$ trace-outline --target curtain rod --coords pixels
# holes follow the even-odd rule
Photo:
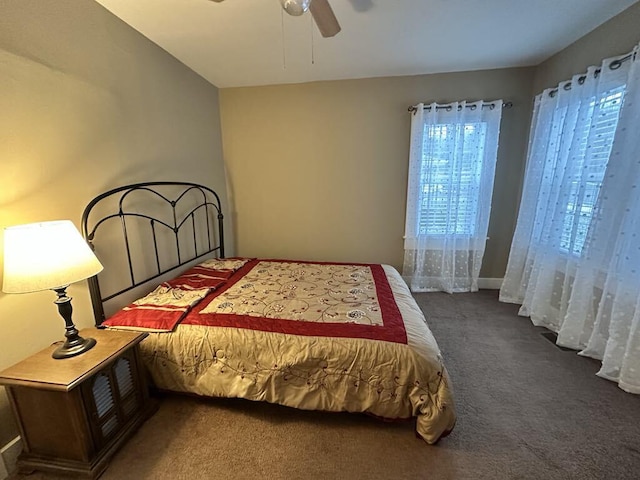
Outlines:
[[[621,67],[624,62],[633,58],[635,60],[637,52],[634,51],[618,59],[613,61],[609,65],[610,70],[615,70]],[[572,85],[572,81],[568,81],[563,85],[563,89],[567,91],[571,89]],[[586,81],[587,75],[585,74],[579,77],[577,81],[581,85]],[[558,92],[558,88],[555,88],[549,91],[549,96],[552,97]],[[594,78],[597,78],[601,72],[601,68],[597,68],[594,72]]]
[[[436,110],[445,109],[450,112],[452,108],[451,105],[441,105],[436,106]],[[490,102],[488,103],[483,103],[482,108],[486,107],[491,109],[495,108],[495,103]],[[503,108],[513,108],[513,103],[511,102],[503,102]],[[417,106],[408,106],[408,111],[413,113],[417,110]],[[465,108],[469,108],[475,110],[478,105],[465,105]],[[423,110],[431,110],[431,105],[425,105],[423,106]],[[459,110],[463,107],[459,105],[458,109]]]

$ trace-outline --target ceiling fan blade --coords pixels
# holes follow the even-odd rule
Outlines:
[[[341,28],[328,1],[329,0],[312,0],[309,9],[317,26],[323,37],[332,37],[341,31]]]

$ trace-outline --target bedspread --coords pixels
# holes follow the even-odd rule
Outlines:
[[[370,299],[380,293],[361,272],[356,274],[359,284],[346,291],[330,288],[324,292],[325,300],[313,304],[315,310],[322,310],[339,316],[346,321],[331,323],[330,327],[341,329],[344,335],[322,335],[313,333],[328,317],[321,312],[315,312],[316,321],[279,319],[277,310],[247,305],[239,317],[244,325],[224,324],[225,316],[220,314],[229,298],[239,299],[237,289],[247,289],[247,282],[231,284],[211,302],[204,301],[171,333],[154,333],[141,343],[141,353],[156,386],[163,389],[209,396],[234,397],[275,403],[307,410],[362,412],[389,419],[417,418],[416,432],[430,444],[453,429],[456,417],[449,378],[436,342],[427,325],[423,315],[397,271],[387,265],[379,267],[385,283],[393,293],[398,315],[379,315]],[[392,328],[394,318],[400,318],[403,336],[383,339],[365,333],[372,329],[399,331],[396,325]],[[354,301],[348,309],[330,305],[332,296],[344,294]],[[305,324],[313,329],[302,334],[292,324]],[[263,284],[255,295],[271,295]],[[260,323],[271,320],[275,328],[261,328]],[[348,335],[349,328],[365,334]],[[260,309],[252,315],[246,308]],[[308,272],[316,267],[305,263]],[[264,317],[270,310],[275,318]],[[364,313],[350,314],[358,310]]]

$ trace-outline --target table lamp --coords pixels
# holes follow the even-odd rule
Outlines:
[[[49,289],[54,290],[58,297],[54,302],[65,322],[65,342],[52,353],[53,358],[60,359],[76,356],[92,348],[96,343],[95,339],[81,337],[72,320],[71,298],[66,295],[66,289],[69,284],[91,277],[101,271],[103,267],[71,221],[64,220],[36,223],[4,228],[4,273],[2,290],[6,293],[26,293]]]

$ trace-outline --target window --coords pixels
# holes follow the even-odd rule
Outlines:
[[[563,204],[564,216],[560,241],[560,251],[580,255],[583,249],[611,151],[614,136],[617,125],[625,87],[621,86],[604,93],[598,98],[593,98],[588,105],[586,115],[594,120],[580,124],[580,130],[575,132],[574,142],[577,153],[571,157],[574,162],[566,167],[570,176],[568,186],[569,190],[567,202]]]
[[[503,102],[498,100],[491,102],[456,102],[445,105],[418,105],[412,117],[405,231],[403,274],[412,291],[436,291],[457,292],[478,290],[479,273],[486,244]]]
[[[455,124],[431,124],[424,127],[423,157],[420,171],[421,201],[418,219],[418,230],[420,235],[475,235],[477,228],[478,208],[482,166],[487,130],[486,122]],[[451,155],[451,145],[462,144],[459,155]]]

